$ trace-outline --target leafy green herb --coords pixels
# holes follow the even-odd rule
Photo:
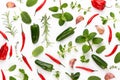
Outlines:
[[[15,70],[16,69],[16,65],[13,65],[8,69],[10,72]]]
[[[12,26],[12,22],[14,21],[10,21],[10,12],[5,12],[5,14],[3,14],[4,18],[3,17],[5,27],[8,29],[7,33],[9,33],[14,37],[17,32],[17,29],[16,31],[15,27]]]
[[[15,80],[17,79],[12,76],[11,77],[10,75],[9,80]]]
[[[83,56],[80,56],[80,61],[84,63],[88,63],[89,62],[89,58],[88,60],[85,55],[81,55]]]
[[[69,74],[70,73],[64,72],[73,80],[78,80],[80,76],[80,72],[73,73]]]
[[[106,49],[105,46],[100,46],[96,51],[96,53],[100,54],[101,53]]]
[[[90,80],[100,80],[102,79],[97,76],[91,76],[87,79]]]
[[[110,12],[110,16],[114,19],[115,18],[115,14],[112,12]]]
[[[49,10],[53,12],[57,12],[58,11],[58,7],[56,6],[52,6],[54,7],[50,7]]]
[[[42,26],[44,29],[43,34],[44,38],[43,42],[45,42],[47,48],[51,43],[53,42],[50,42],[48,38],[49,38],[49,33],[50,29],[49,31],[49,25],[50,25],[48,21],[50,17],[49,17],[45,14],[42,18],[41,22],[42,22],[43,25]]]
[[[86,42],[86,37],[85,37],[81,35],[79,36],[75,39],[76,44],[77,43],[82,43]]]
[[[26,5],[27,7],[31,7],[35,5],[38,1],[39,0],[27,0]]]
[[[114,61],[115,63],[119,63],[120,61],[120,52],[118,52],[114,59]]]
[[[74,47],[71,40],[66,46],[66,44],[64,45],[59,44],[61,45],[59,45],[59,49],[57,53],[63,58],[64,58],[66,53],[69,52],[73,51],[71,50],[74,49],[74,51],[79,51],[75,48],[77,47],[75,45]]]
[[[85,44],[82,46],[82,49],[83,53],[87,53],[90,49],[90,46]]]
[[[99,44],[104,40],[102,38],[96,37],[95,38],[94,37],[92,41],[93,43],[94,44]]]
[[[91,32],[88,36],[87,40],[89,41],[93,39],[94,39],[94,37],[98,34],[95,32]]]
[[[32,51],[32,55],[35,57],[36,57],[41,54],[44,50],[44,47],[43,46],[39,46],[37,47]]]
[[[116,32],[116,34],[115,34],[117,39],[120,41],[120,32]]]
[[[105,25],[108,21],[108,19],[104,17],[101,16],[101,20],[103,25]]]
[[[60,75],[60,71],[55,71],[55,72],[54,76],[59,80]]]
[[[60,9],[67,8],[68,4],[67,3],[63,3],[60,7]]]
[[[73,17],[70,13],[66,12],[65,11],[64,16],[66,21],[69,21],[73,20]]]
[[[27,74],[25,73],[24,69],[19,69],[19,72],[23,74],[24,78],[23,76],[23,80],[28,80],[29,78]]]

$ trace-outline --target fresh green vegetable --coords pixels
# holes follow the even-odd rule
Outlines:
[[[26,11],[22,11],[20,15],[21,15],[22,21],[27,24],[30,24],[32,21],[30,16]]]
[[[114,59],[114,63],[119,63],[120,61],[120,52],[118,52],[115,57]]]
[[[31,25],[30,29],[31,27],[31,33],[32,43],[34,43],[34,44],[38,42],[39,38],[39,25],[38,24],[35,24]]]
[[[65,11],[64,16],[66,21],[69,21],[73,20],[73,17],[70,13],[66,12]]]
[[[63,3],[60,7],[60,9],[65,8],[67,8],[68,4],[67,3]]]
[[[117,39],[120,41],[120,32],[116,32],[116,34],[115,34]]]
[[[80,76],[80,73],[79,72],[73,73],[70,74],[66,72],[67,75],[73,80],[78,80]]]
[[[56,6],[52,6],[54,7],[50,7],[49,10],[53,12],[57,12],[58,11],[58,7]]]
[[[32,55],[35,57],[36,57],[41,54],[44,50],[44,47],[43,46],[39,46],[37,47],[32,51]]]
[[[87,79],[90,80],[100,80],[102,79],[97,76],[91,76]]]
[[[49,63],[41,61],[37,59],[36,61],[35,59],[35,64],[42,68],[43,69],[50,72],[53,70],[53,65]]]
[[[90,49],[90,46],[85,44],[85,45],[82,46],[82,49],[83,53],[87,53]]]
[[[56,41],[61,41],[68,37],[74,33],[75,28],[70,27],[66,29],[61,33],[57,36]]]
[[[16,65],[13,65],[8,69],[10,72],[15,70],[16,69]]]
[[[29,78],[29,76],[25,73],[24,69],[19,69],[19,72],[23,74],[23,76],[24,76],[22,80],[28,80]]]
[[[27,7],[31,7],[35,5],[38,1],[39,0],[27,0],[26,5]]]
[[[106,69],[108,65],[103,59],[98,56],[94,54],[92,54],[92,58],[98,66],[102,68],[102,69]]]
[[[11,77],[10,75],[9,80],[15,80],[17,79],[12,76]]]
[[[92,42],[95,44],[99,44],[104,40],[102,38],[96,37],[94,38],[93,38]]]
[[[100,54],[101,53],[106,49],[105,46],[100,46],[96,51],[96,53]]]

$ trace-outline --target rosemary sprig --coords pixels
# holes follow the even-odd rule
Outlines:
[[[49,27],[50,23],[49,25],[48,21],[50,17],[47,17],[46,13],[42,18],[41,21],[43,25],[42,26],[44,29],[43,34],[44,38],[43,42],[47,43],[46,44],[46,47],[48,47],[51,43],[48,38],[49,34]]]
[[[5,12],[5,14],[3,14],[4,18],[3,17],[5,27],[8,29],[7,33],[9,33],[14,37],[17,31],[15,28],[15,27],[12,26],[12,22],[14,21],[10,21],[10,12]]]

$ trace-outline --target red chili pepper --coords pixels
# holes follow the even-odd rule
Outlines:
[[[36,15],[36,11],[37,12],[45,5],[46,1],[47,0],[45,0],[36,8],[35,13]]]
[[[112,30],[110,26],[108,24],[109,34],[109,35],[108,41],[109,45],[112,39]]]
[[[22,36],[22,46],[20,51],[22,51],[24,47],[25,43],[25,38],[26,40],[25,35],[25,34],[23,30],[22,26],[21,24],[22,34],[21,32]]]
[[[12,57],[12,53],[13,53],[12,49],[12,45],[11,44],[10,49],[9,56]]]
[[[98,14],[99,16],[98,12],[97,14],[95,14],[89,18],[89,20],[87,22],[86,26],[90,24],[94,17],[95,18]]]
[[[98,70],[95,70],[88,68],[80,66],[76,66],[76,68],[82,69],[89,72],[94,72]]]
[[[7,56],[8,51],[8,47],[6,42],[1,48],[0,51],[0,60],[5,60]]]
[[[116,51],[118,47],[118,45],[115,45],[113,49],[109,54],[105,55],[105,57],[109,57],[113,55]]]
[[[41,79],[42,80],[47,80],[45,78],[41,73],[37,72],[39,76]]]
[[[32,69],[29,63],[28,62],[27,58],[23,55],[22,56],[23,61],[24,61],[31,71],[32,71]]]
[[[2,76],[2,80],[6,80],[5,74],[4,73],[2,69],[1,70]]]
[[[61,62],[49,54],[46,53],[45,55],[49,57],[51,60],[60,65],[63,65],[64,66]]]
[[[4,39],[8,40],[8,39],[5,33],[1,31],[0,32],[0,33],[3,37]]]

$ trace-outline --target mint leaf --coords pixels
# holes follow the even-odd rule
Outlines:
[[[49,10],[53,12],[57,12],[58,11],[58,7],[56,6],[52,6],[54,7],[50,7]]]
[[[85,44],[85,45],[82,46],[82,49],[83,53],[87,53],[90,49],[90,46]]]
[[[100,46],[96,51],[96,53],[100,54],[101,53],[106,49],[105,46]]]
[[[73,17],[70,13],[66,12],[65,11],[64,16],[66,19],[66,21],[72,21],[73,19]]]
[[[85,37],[81,35],[82,36],[78,36],[75,40],[76,43],[83,43],[87,40],[86,39]]]
[[[88,36],[87,40],[89,41],[93,39],[97,34],[96,32],[91,32]]]
[[[104,40],[102,38],[96,37],[95,38],[94,37],[92,41],[93,43],[94,44],[98,44],[102,42]]]

